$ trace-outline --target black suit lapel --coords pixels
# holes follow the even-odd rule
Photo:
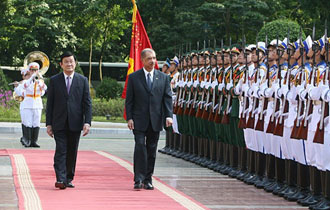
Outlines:
[[[158,80],[160,79],[160,78],[158,70],[154,69],[156,70],[154,70],[153,83],[151,91],[153,91],[156,87],[159,82]]]
[[[60,88],[61,88],[63,92],[65,97],[68,98],[68,95],[66,86],[65,77],[64,73],[62,73],[62,75],[60,77]]]
[[[147,85],[145,76],[144,71],[142,68],[140,71],[139,69],[140,73],[140,80],[142,83],[145,89],[149,92],[148,86]]]
[[[75,73],[72,79],[72,83],[70,87],[69,96],[71,93],[73,88],[75,88],[77,84],[77,77]]]

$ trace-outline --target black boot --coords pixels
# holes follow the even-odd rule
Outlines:
[[[33,136],[33,128],[29,127],[26,127],[26,142],[24,146],[26,147],[30,147],[31,145],[32,140]]]
[[[37,144],[38,138],[40,127],[34,127],[36,128],[32,128],[32,136],[31,143],[30,147],[34,147],[39,148],[41,147]]]
[[[20,141],[23,146],[28,147],[29,145],[29,140],[28,133],[27,129],[29,129],[24,125],[22,123],[22,132],[23,136],[21,137]]]

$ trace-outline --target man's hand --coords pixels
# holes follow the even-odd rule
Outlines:
[[[166,127],[168,127],[172,126],[173,123],[173,119],[169,117],[167,118],[166,119]]]
[[[127,121],[128,128],[131,130],[135,129],[134,128],[134,123],[132,119],[131,119]]]
[[[81,135],[85,136],[89,133],[90,127],[91,126],[87,123],[85,123],[83,129],[83,134]]]
[[[49,125],[47,127],[47,134],[51,137],[53,138],[53,134],[52,127],[53,126]]]

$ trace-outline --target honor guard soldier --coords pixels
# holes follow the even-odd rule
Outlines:
[[[34,147],[41,147],[37,143],[40,127],[41,114],[43,107],[41,96],[45,94],[47,87],[44,82],[40,77],[39,71],[40,67],[37,62],[33,62],[28,65],[29,71],[31,71],[31,77],[23,82],[23,87],[25,95],[24,96],[26,101],[24,103],[24,108],[22,109],[23,123],[26,127],[28,141],[27,139],[27,146]]]

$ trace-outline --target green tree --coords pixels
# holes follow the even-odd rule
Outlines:
[[[296,41],[299,37],[300,28],[301,28],[297,22],[290,20],[286,19],[282,19],[280,20],[276,20],[266,24],[263,26],[258,34],[258,40],[266,41],[265,40],[266,34],[268,37],[268,42],[278,37],[281,41],[282,40],[288,35],[288,32],[290,32],[289,37],[290,35],[290,41],[292,42]],[[302,30],[302,38],[305,40],[306,36]]]

